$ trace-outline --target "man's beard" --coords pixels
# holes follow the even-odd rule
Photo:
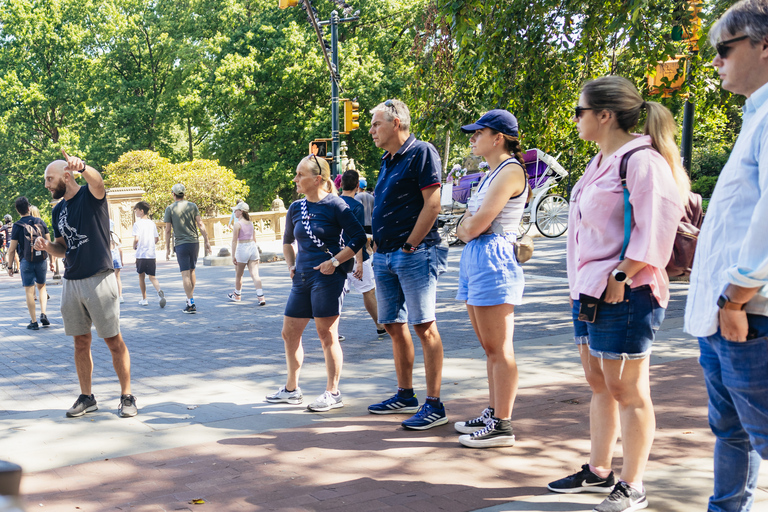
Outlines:
[[[60,199],[65,195],[66,191],[66,185],[65,185],[63,180],[61,180],[55,188],[51,190],[52,196],[55,199]]]

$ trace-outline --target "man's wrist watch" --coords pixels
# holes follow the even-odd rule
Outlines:
[[[331,256],[330,261],[331,261],[333,266],[336,267],[337,267],[341,264],[340,263],[335,257],[336,256]]]
[[[632,279],[628,277],[628,275],[623,271],[617,268],[611,272],[614,279],[618,282],[623,284],[632,285]]]
[[[411,253],[415,251],[416,249],[413,245],[408,242],[405,242],[402,247],[402,249],[403,251]]]
[[[725,293],[721,293],[717,300],[717,305],[720,309],[729,310],[734,310],[741,311],[745,309],[747,303],[733,303],[730,299]]]

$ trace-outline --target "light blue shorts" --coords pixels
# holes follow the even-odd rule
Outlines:
[[[473,306],[491,306],[505,304],[521,305],[524,287],[524,279],[523,270],[515,258],[513,243],[505,237],[497,234],[483,234],[469,242],[464,249],[461,256],[457,300],[464,301]]]
[[[414,253],[408,254],[400,250],[388,253],[376,253],[373,257],[373,264],[376,287],[376,297],[378,304],[378,320],[380,324],[405,323],[416,325],[435,321],[436,292],[437,278],[446,270],[448,247],[441,245],[427,246],[422,242]]]

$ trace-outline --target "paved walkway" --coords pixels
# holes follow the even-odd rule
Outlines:
[[[446,351],[442,396],[452,424],[423,432],[406,432],[398,426],[402,417],[368,415],[366,405],[392,394],[394,382],[390,343],[377,338],[372,321],[364,314],[360,295],[347,297],[341,328],[345,358],[341,387],[346,407],[323,414],[306,413],[303,407],[265,404],[262,397],[283,383],[285,369],[279,330],[289,285],[283,263],[261,265],[268,306],[257,307],[254,292],[246,287],[243,304],[228,303],[224,294],[232,289],[234,273],[231,267],[205,267],[198,270],[198,316],[182,315],[183,295],[175,262],[160,262],[159,278],[170,300],[166,309],[136,306],[138,288],[130,268],[124,273],[123,331],[133,359],[133,385],[141,413],[136,418],[120,419],[115,414],[119,391],[106,347],[99,341],[94,342],[94,389],[101,411],[76,420],[63,417],[78,392],[72,361],[71,339],[64,336],[57,311],[60,287],[50,286],[52,328],[30,333],[19,282],[0,276],[0,349],[0,455],[26,468],[22,488],[28,510],[74,511],[247,510],[312,511],[316,510],[461,511],[482,510],[589,511],[601,498],[587,495],[563,496],[546,492],[545,483],[578,469],[587,459],[589,393],[571,340],[564,289],[563,240],[537,240],[537,259],[527,266],[526,304],[517,309],[516,348],[522,386],[513,412],[517,443],[513,448],[473,450],[458,445],[452,422],[476,416],[487,400],[484,357],[473,335],[463,306],[453,300],[460,250],[451,250],[450,271],[442,278],[438,295],[438,321]],[[712,437],[706,424],[706,399],[694,341],[682,333],[680,314],[685,285],[674,285],[672,303],[651,361],[658,430],[646,477],[651,511],[703,511],[712,485]],[[325,378],[319,342],[310,323],[305,341],[307,354],[300,384],[308,401],[323,390]],[[763,470],[757,512],[768,512],[768,472]],[[423,366],[417,357],[415,379],[418,393],[423,397]],[[616,467],[620,467],[621,447],[617,447]]]

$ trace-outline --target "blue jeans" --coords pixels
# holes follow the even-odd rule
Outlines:
[[[710,497],[708,511],[713,512],[733,512],[750,510],[753,502],[761,459],[768,458],[768,317],[760,315],[748,315],[749,326],[757,331],[757,338],[744,342],[731,342],[722,337],[719,330],[715,335],[699,339],[701,353],[700,362],[703,369],[709,398],[708,414],[710,427],[716,438],[714,457],[715,477],[714,494]]]
[[[437,278],[446,270],[448,247],[441,245],[427,246],[422,242],[414,253],[407,254],[400,250],[388,253],[376,253],[373,258],[373,264],[376,287],[376,297],[378,305],[378,320],[380,324],[405,323],[416,325],[435,321],[436,290]]]
[[[20,271],[23,287],[31,287],[36,283],[43,286],[46,282],[47,260],[43,260],[39,262],[33,263],[28,262],[27,260],[22,258],[20,261]]]

